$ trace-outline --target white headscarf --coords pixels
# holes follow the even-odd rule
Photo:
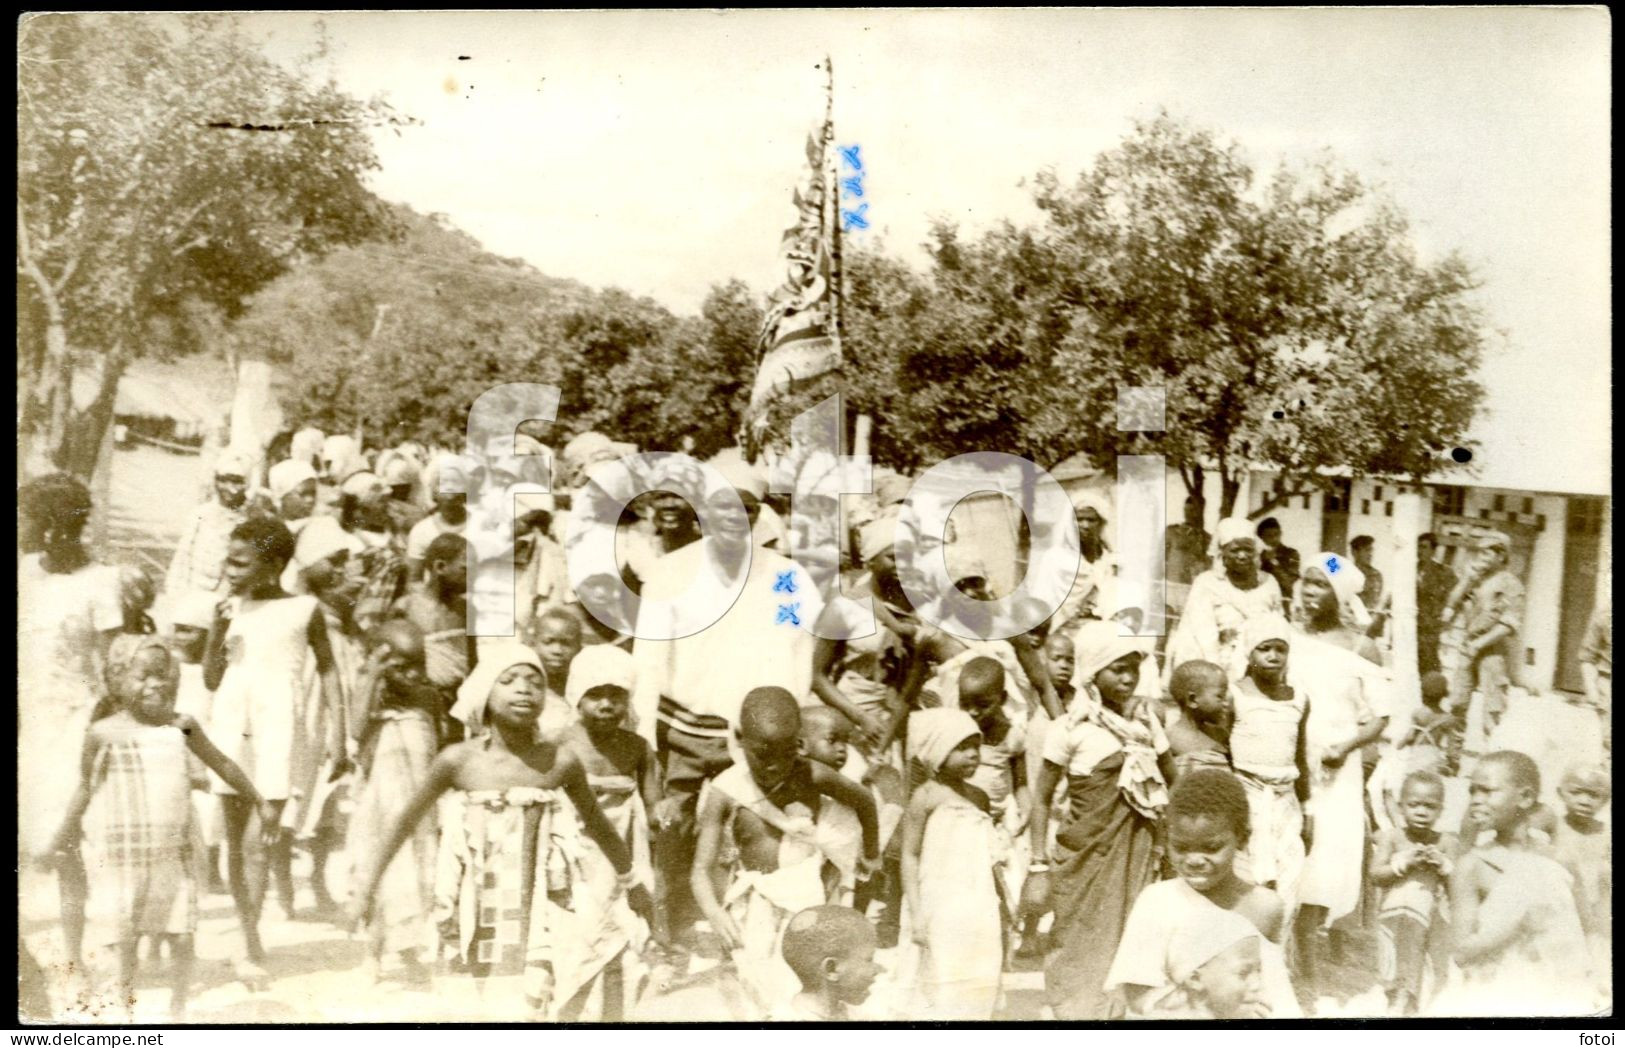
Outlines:
[[[545,677],[545,670],[536,654],[530,647],[512,639],[500,639],[483,648],[475,665],[458,689],[456,702],[450,712],[451,716],[463,723],[472,736],[484,731],[487,705],[493,688],[502,675],[515,666],[524,665],[532,666]]]
[[[241,449],[229,447],[220,452],[215,461],[212,472],[215,477],[230,476],[248,477],[254,461],[254,456],[248,452]]]
[[[1150,650],[1150,639],[1134,636],[1122,636],[1122,625],[1114,620],[1095,620],[1084,623],[1075,633],[1076,666],[1073,680],[1082,684],[1092,684],[1094,675],[1129,654],[1147,655]]]
[[[968,713],[956,708],[927,708],[911,713],[907,725],[907,740],[910,757],[920,760],[934,773],[938,770],[951,752],[965,739],[974,737],[980,739],[981,733],[975,721]]]
[[[742,492],[748,492],[760,501],[767,496],[767,478],[764,471],[745,460],[743,454],[735,449],[726,449],[713,457],[709,464],[722,475],[731,486]]]
[[[285,568],[281,577],[282,588],[289,593],[302,594],[307,592],[302,571],[342,551],[348,551],[352,557],[358,555],[367,548],[362,540],[343,529],[335,517],[318,516],[309,519],[300,530],[295,545],[294,555]]]
[[[1239,643],[1235,644],[1230,676],[1232,680],[1238,680],[1246,674],[1251,654],[1262,644],[1272,640],[1280,640],[1292,645],[1291,627],[1285,617],[1275,613],[1267,613],[1249,618],[1242,624]]]
[[[601,686],[613,686],[623,689],[630,695],[635,684],[635,663],[631,654],[612,644],[597,644],[584,647],[570,662],[565,691],[565,699],[573,709],[589,691]]]
[[[267,475],[267,485],[273,499],[280,505],[282,498],[291,493],[306,481],[317,479],[317,474],[308,462],[298,459],[290,459],[278,463],[270,468]]]
[[[1365,628],[1371,620],[1360,596],[1365,584],[1365,576],[1351,559],[1334,553],[1322,552],[1309,560],[1303,570],[1313,568],[1319,571],[1329,583],[1341,606],[1344,620],[1356,628]]]

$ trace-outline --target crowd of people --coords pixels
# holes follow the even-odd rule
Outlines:
[[[175,1015],[185,1017],[201,895],[229,892],[242,930],[234,975],[253,991],[276,979],[259,936],[267,900],[293,915],[295,850],[306,852],[317,910],[364,935],[376,980],[474,979],[495,1018],[626,1020],[710,959],[738,1020],[985,1020],[1003,1015],[1011,972],[1042,970],[1047,1013],[1059,1019],[1294,1018],[1315,1014],[1368,931],[1389,1014],[1584,1014],[1608,1007],[1611,969],[1610,771],[1606,759],[1567,768],[1553,795],[1531,756],[1491,745],[1515,682],[1523,596],[1502,534],[1484,536],[1459,580],[1423,536],[1415,601],[1421,707],[1402,709],[1387,639],[1390,601],[1366,540],[1306,558],[1284,544],[1278,522],[1223,518],[1209,538],[1199,505],[1168,533],[1168,637],[1128,636],[1148,609],[1119,607],[1107,500],[1086,490],[1073,497],[1082,561],[1065,603],[1039,628],[1005,640],[977,601],[918,606],[920,558],[938,554],[890,481],[832,514],[791,513],[761,469],[729,450],[701,469],[651,466],[628,502],[603,471],[637,450],[586,432],[553,453],[527,436],[471,457],[405,443],[369,454],[356,439],[302,429],[251,453],[222,452],[164,578],[95,563],[81,534],[94,507],[84,485],[60,473],[24,485],[19,658],[20,848],[30,871],[55,875],[65,972],[82,973],[86,937],[115,948],[117,1000],[130,1001],[137,968],[167,955]],[[1589,701],[1608,727],[1611,618],[1600,609],[1581,657]],[[616,526],[615,572],[571,570],[587,519]],[[682,599],[697,592],[730,595],[704,629],[672,628]],[[789,556],[799,532],[836,521],[836,560]],[[87,987],[40,977],[23,946],[25,987],[67,1006]],[[469,609],[513,601],[508,636],[471,631]],[[990,580],[975,568],[954,573],[957,593],[989,601]],[[870,597],[874,629],[820,629],[853,609]],[[511,494],[550,468],[553,494]]]

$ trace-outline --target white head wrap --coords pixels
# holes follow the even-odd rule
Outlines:
[[[317,479],[317,474],[307,461],[295,458],[280,462],[270,468],[267,475],[267,483],[271,496],[279,505],[282,498],[291,493],[305,482]]]
[[[514,666],[523,665],[532,666],[545,677],[545,670],[536,654],[530,647],[511,639],[501,639],[482,649],[476,664],[458,689],[456,702],[450,712],[451,716],[463,723],[471,735],[481,733],[485,725],[487,704],[492,690],[501,676]]]
[[[1095,675],[1125,656],[1132,654],[1147,655],[1150,650],[1150,639],[1136,636],[1123,636],[1121,624],[1113,620],[1095,620],[1087,622],[1076,631],[1074,638],[1076,664],[1074,681],[1084,684],[1091,684]]]
[[[973,718],[960,709],[939,707],[919,710],[910,714],[907,726],[907,738],[909,755],[920,760],[933,772],[937,771],[955,747],[968,738],[981,738],[981,732]]]
[[[1086,508],[1094,510],[1104,524],[1110,523],[1112,508],[1103,494],[1091,488],[1077,488],[1068,493],[1075,513]]]
[[[1233,680],[1238,680],[1246,674],[1252,652],[1267,641],[1278,640],[1287,642],[1290,648],[1292,640],[1291,626],[1283,616],[1272,612],[1251,617],[1242,624],[1240,632],[1240,642],[1235,645],[1230,675]]]
[[[1343,609],[1343,614],[1347,622],[1357,627],[1363,627],[1369,624],[1370,618],[1360,596],[1365,584],[1365,576],[1351,559],[1334,553],[1322,552],[1309,560],[1303,570],[1317,569],[1329,583]]]
[[[566,700],[572,708],[578,706],[583,696],[596,687],[615,686],[631,693],[635,680],[635,667],[633,655],[610,643],[585,646],[571,661],[565,691]]]
[[[333,482],[342,482],[355,472],[366,468],[359,443],[351,436],[343,434],[336,434],[326,438],[323,443],[320,457],[325,470]]]
[[[227,476],[237,476],[247,478],[254,462],[254,456],[248,452],[241,449],[228,447],[220,452],[214,463],[213,472],[214,477]]]
[[[1258,937],[1259,933],[1251,921],[1237,913],[1214,906],[1200,908],[1200,912],[1181,922],[1170,939],[1168,953],[1169,973],[1174,983],[1183,984],[1208,963],[1243,940]]]
[[[307,427],[296,432],[290,443],[289,457],[307,464],[312,464],[320,457],[326,437],[322,430],[311,427]]]
[[[170,617],[173,625],[207,629],[212,625],[215,609],[220,599],[220,593],[198,590],[190,590],[178,596],[173,603]]]
[[[300,530],[295,545],[294,555],[285,568],[281,580],[282,588],[289,593],[306,593],[302,575],[304,570],[342,551],[348,551],[352,557],[358,555],[367,548],[361,539],[343,530],[336,518],[325,516],[311,517]]]

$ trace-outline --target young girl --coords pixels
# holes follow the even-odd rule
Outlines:
[[[661,797],[658,766],[646,740],[624,727],[634,681],[633,656],[609,644],[584,648],[570,663],[566,700],[576,709],[581,721],[566,733],[564,746],[580,760],[600,808],[631,852],[635,881],[661,899],[651,864],[648,814]],[[620,1021],[637,1002],[638,951],[646,934],[624,901],[610,892],[616,878],[606,855],[594,852],[582,857],[588,872],[588,887],[600,889],[593,899],[598,903],[597,933],[590,943],[592,962],[582,968],[587,981],[572,993],[567,987],[555,987],[561,1000],[567,1001],[560,1014],[566,1021],[595,1017],[603,1021]],[[655,937],[664,944],[665,936],[657,907]],[[591,1007],[590,996],[599,997],[597,1007]]]
[[[1250,834],[1249,799],[1240,781],[1226,770],[1194,769],[1181,778],[1173,791],[1166,817],[1168,848],[1176,879],[1149,884],[1137,897],[1106,982],[1107,988],[1123,994],[1130,1016],[1148,1017],[1159,1012],[1170,990],[1180,984],[1174,939],[1181,930],[1215,909],[1230,911],[1248,920],[1262,938],[1260,958],[1263,968],[1262,1018],[1300,1018],[1280,945],[1287,925],[1280,896],[1237,875],[1235,861],[1246,847]]]
[[[566,1001],[556,999],[553,988],[579,985],[580,948],[592,938],[575,905],[585,887],[575,817],[617,872],[616,890],[626,890],[629,906],[647,919],[651,915],[648,891],[634,883],[630,852],[598,805],[575,752],[540,738],[537,723],[543,708],[543,669],[531,649],[509,641],[490,644],[459,692],[459,711],[465,721],[482,729],[475,738],[446,748],[432,763],[426,780],[392,821],[380,847],[367,862],[357,902],[357,922],[367,919],[380,880],[391,858],[443,794],[453,791],[453,803],[443,806],[442,848],[454,873],[454,921],[461,956],[484,994],[489,979],[500,978],[504,996],[523,997],[535,1018],[556,1019]]]
[[[1308,831],[1303,809],[1310,786],[1306,748],[1307,700],[1285,682],[1290,642],[1290,627],[1280,615],[1267,615],[1247,622],[1234,672],[1234,721],[1229,740],[1234,769],[1247,792],[1252,830],[1245,852],[1243,874],[1253,882],[1273,888],[1291,901],[1304,864]]]
[[[1001,857],[987,795],[968,782],[979,766],[983,738],[973,718],[961,710],[936,708],[919,711],[909,716],[908,740],[911,753],[932,775],[913,792],[904,822],[902,873],[914,941],[920,948],[917,977],[918,1003],[910,1018],[941,1020],[990,1020],[999,1001],[1004,952],[1002,906],[994,867]]]
[[[190,800],[189,752],[231,785],[242,803],[258,809],[262,826],[275,828],[277,814],[237,764],[215,747],[192,716],[174,712],[179,666],[163,641],[154,636],[124,635],[113,641],[106,662],[107,686],[119,709],[91,726],[86,736],[79,785],[55,842],[58,852],[73,848],[81,834],[81,822],[95,797],[102,800],[89,822],[89,845],[100,880],[94,890],[116,928],[119,964],[119,1000],[132,1011],[139,940],[142,935],[171,937],[173,968],[172,1012],[176,1019],[184,1018],[190,986],[194,935],[198,918],[197,841]]]
[[[357,688],[365,707],[353,725],[363,774],[351,822],[356,855],[365,857],[379,850],[382,833],[425,781],[438,748],[439,692],[426,680],[423,635],[411,622],[395,619],[378,626]],[[422,985],[429,979],[423,956],[436,940],[430,922],[434,906],[435,828],[432,820],[424,820],[412,835],[408,848],[386,867],[370,936],[375,982],[385,974],[384,963],[393,957],[405,982]]]
[[[320,682],[320,700],[332,717],[343,718],[345,706],[324,617],[314,596],[288,596],[278,582],[294,551],[294,540],[283,523],[251,519],[232,531],[224,572],[231,594],[217,606],[205,654],[205,685],[215,692],[211,725],[224,753],[241,766],[282,822],[291,821],[288,806],[315,755],[307,731],[305,666],[313,659]],[[277,840],[276,848],[286,847],[277,826],[266,830],[257,825],[255,808],[228,782],[217,780],[214,785],[224,807],[229,876],[243,931],[246,957],[237,964],[238,975],[250,988],[259,989],[267,982],[258,927],[267,882],[268,854],[261,838]]]
[[[1148,995],[1142,1010],[1133,1014],[1133,1018],[1207,1020],[1263,1019],[1271,1016],[1264,995],[1262,941],[1255,928],[1240,915],[1212,908],[1196,915],[1173,930],[1168,940],[1167,959],[1168,985],[1155,995]]]

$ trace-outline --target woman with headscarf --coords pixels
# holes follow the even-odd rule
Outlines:
[[[1259,543],[1252,526],[1245,518],[1233,517],[1220,520],[1215,539],[1216,565],[1196,577],[1186,599],[1179,622],[1167,646],[1166,674],[1183,662],[1198,659],[1228,667],[1243,623],[1256,615],[1282,612],[1283,602],[1276,579],[1260,570]]]
[[[407,592],[409,577],[404,556],[405,534],[397,529],[388,508],[389,489],[378,475],[366,470],[358,470],[342,481],[339,491],[339,521],[343,530],[361,540],[365,547],[359,555],[366,581],[356,603],[354,615],[357,626],[364,632],[386,617],[391,607]]]
[[[973,717],[959,709],[921,709],[910,717],[908,739],[910,756],[927,770],[931,777],[913,792],[903,826],[902,867],[913,943],[919,948],[915,984],[918,998],[907,1019],[990,1021],[998,1004],[1004,948],[999,878],[994,868],[1009,854],[1009,840],[1001,840],[985,794],[968,780],[978,767],[982,735]]]
[[[1300,970],[1311,981],[1316,970],[1315,934],[1354,911],[1359,903],[1366,833],[1361,749],[1381,737],[1391,713],[1391,682],[1387,673],[1373,660],[1358,653],[1366,640],[1356,625],[1362,611],[1358,595],[1365,581],[1353,563],[1336,554],[1322,553],[1306,562],[1299,588],[1304,620],[1293,640],[1288,680],[1308,700],[1307,741],[1308,767],[1314,780],[1305,814],[1311,825],[1311,842],[1297,893],[1300,907],[1294,929]]]
[[[360,539],[344,531],[332,517],[308,519],[296,538],[294,556],[283,573],[282,586],[289,594],[315,596],[325,620],[329,646],[342,694],[342,709],[329,709],[322,701],[320,680],[313,664],[306,664],[304,733],[309,745],[299,771],[300,795],[310,799],[299,819],[296,836],[313,857],[311,882],[317,910],[332,913],[339,909],[326,883],[326,862],[330,852],[342,846],[344,832],[340,813],[338,780],[349,757],[344,735],[363,714],[358,686],[366,652],[354,619],[355,605],[364,581],[358,558],[364,547]],[[276,857],[278,881],[285,909],[292,913],[291,850],[283,846]]]
[[[229,448],[220,453],[213,467],[213,487],[209,497],[195,509],[183,528],[165,579],[165,591],[170,594],[180,594],[196,590],[212,591],[221,588],[227,547],[232,530],[245,519],[248,479],[253,467],[252,457],[245,452]]]
[[[297,537],[301,529],[314,513],[318,494],[318,481],[316,471],[307,463],[294,458],[274,464],[267,472],[267,487],[274,513],[289,529]]]
[[[1145,639],[1122,636],[1117,621],[1088,622],[1077,634],[1076,673],[1080,693],[1065,716],[1045,734],[1043,763],[1033,796],[1050,798],[1064,778],[1067,785],[1067,809],[1052,852],[1048,841],[1049,805],[1034,802],[1029,817],[1034,857],[1023,893],[1023,909],[1028,912],[1052,911],[1055,916],[1045,974],[1047,997],[1057,1019],[1119,1019],[1123,1005],[1101,989],[1131,908],[1141,889],[1157,878],[1161,859],[1154,827],[1166,805],[1172,769],[1168,743],[1151,703],[1135,699],[1134,691],[1149,647]]]
[[[1104,537],[1111,513],[1111,506],[1103,495],[1091,489],[1079,489],[1070,493],[1079,535],[1080,562],[1072,587],[1057,613],[1049,620],[1051,633],[1072,628],[1088,620],[1108,618],[1114,598],[1116,561]]]
[[[70,770],[79,766],[85,732],[104,693],[101,660],[123,623],[117,569],[95,563],[81,540],[93,506],[85,484],[63,472],[30,481],[18,490],[23,556],[18,565],[18,646],[27,655],[18,660],[18,781],[19,843],[27,858],[39,857],[49,845],[69,806],[77,782]],[[68,961],[79,962],[84,926],[85,868],[76,849],[56,861],[60,911]],[[33,862],[19,864],[25,885],[35,872]],[[37,897],[37,886],[24,896]]]

